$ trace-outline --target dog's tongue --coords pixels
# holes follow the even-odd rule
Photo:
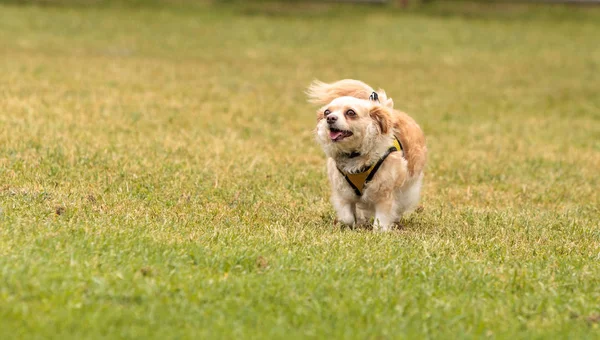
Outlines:
[[[343,133],[342,131],[331,131],[329,132],[330,136],[330,139],[335,140],[340,137]]]

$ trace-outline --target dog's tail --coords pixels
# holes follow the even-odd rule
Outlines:
[[[318,80],[313,81],[307,90],[307,94],[310,102],[315,104],[324,105],[339,97],[348,96],[368,100],[375,90],[363,82],[351,79],[345,79],[332,83],[325,83]],[[376,90],[380,103],[390,108],[393,108],[393,100],[387,96],[383,89]]]

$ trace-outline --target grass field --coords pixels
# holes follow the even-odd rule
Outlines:
[[[415,9],[404,12],[376,7],[229,5],[35,7],[4,3],[0,9],[0,338],[425,338],[600,338],[600,43],[600,8],[506,6]],[[312,135],[315,108],[305,102],[303,91],[314,77],[327,81],[351,77],[386,89],[398,107],[414,115],[427,135],[430,153],[421,212],[404,218],[401,229],[384,234],[363,230],[342,230],[334,224],[323,155]]]

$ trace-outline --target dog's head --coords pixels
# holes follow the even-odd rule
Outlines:
[[[317,134],[317,138],[327,154],[332,157],[339,153],[368,152],[376,142],[378,136],[387,135],[392,131],[391,123],[390,109],[382,105],[376,100],[368,100],[347,96],[336,98],[316,112],[318,121],[316,130]]]

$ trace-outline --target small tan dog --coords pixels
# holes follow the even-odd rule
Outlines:
[[[329,84],[315,80],[308,89],[307,93],[311,102],[324,106],[317,111],[316,137],[328,158],[327,163],[328,176],[332,187],[331,201],[337,213],[338,220],[347,225],[364,224],[374,217],[374,230],[388,231],[401,218],[402,214],[415,208],[419,200],[427,151],[424,135],[418,124],[406,114],[393,109],[393,100],[387,97],[383,90],[376,91],[361,81],[348,79]]]

